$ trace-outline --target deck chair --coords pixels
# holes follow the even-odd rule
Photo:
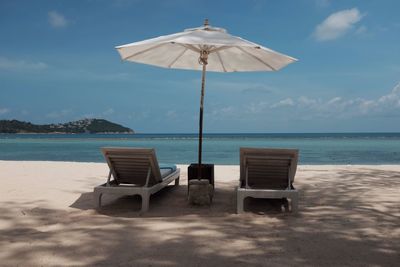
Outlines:
[[[291,212],[297,212],[298,206],[298,192],[293,186],[294,179],[297,167],[298,157],[298,150],[294,149],[278,149],[256,148],[240,148],[240,178],[239,185],[237,189],[237,213],[243,213],[244,200],[246,197],[261,198],[289,198],[291,201]]]
[[[159,167],[154,149],[140,148],[117,148],[107,147],[101,149],[109,167],[109,175],[106,183],[94,188],[94,197],[97,208],[101,208],[101,196],[105,193],[120,195],[141,195],[142,203],[141,211],[146,212],[149,207],[150,196],[165,187],[170,183],[175,180],[175,185],[179,185],[180,170],[174,166],[170,167]]]

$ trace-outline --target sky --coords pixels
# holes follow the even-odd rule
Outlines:
[[[0,0],[0,119],[16,119],[41,124],[65,122],[85,118],[103,118],[131,128],[140,133],[196,133],[198,128],[201,76],[199,71],[168,69],[122,61],[114,47],[120,45],[177,32],[202,25],[206,17],[212,26],[225,28],[230,33],[299,59],[278,72],[207,73],[205,95],[204,131],[210,133],[385,132],[400,132],[400,1],[396,0],[284,0],[212,1],[172,0],[168,1],[134,0],[29,1],[15,0]]]

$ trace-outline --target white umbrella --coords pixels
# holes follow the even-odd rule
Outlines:
[[[197,70],[202,70],[202,79],[199,126],[199,148],[198,155],[199,179],[201,175],[202,145],[203,110],[205,75],[206,70],[218,72],[261,71],[276,71],[297,60],[296,59],[244,39],[228,34],[225,29],[212,27],[208,24],[208,20],[206,19],[203,27],[188,29],[182,32],[163,36],[119,46],[116,47],[123,60],[169,68]]]

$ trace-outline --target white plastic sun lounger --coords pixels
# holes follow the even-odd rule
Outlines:
[[[140,195],[142,199],[142,203],[141,212],[148,211],[150,196],[165,187],[174,180],[176,185],[179,185],[180,170],[173,166],[160,168],[156,156],[154,149],[142,148],[119,148],[107,147],[101,149],[106,160],[110,170],[107,182],[94,188],[94,197],[97,208],[101,208],[101,196],[105,193],[120,195]]]
[[[291,212],[297,212],[298,206],[298,192],[293,186],[294,179],[297,167],[298,157],[298,150],[294,149],[277,149],[255,148],[240,148],[240,178],[239,185],[237,189],[237,213],[243,213],[243,205],[245,197],[262,198],[289,198],[291,201]]]

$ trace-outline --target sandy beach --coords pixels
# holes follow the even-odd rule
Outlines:
[[[106,164],[95,163],[0,161],[0,210],[0,266],[240,266],[398,266],[400,259],[400,165],[366,165],[362,166],[332,165],[299,166],[295,182],[296,187],[300,190],[299,211],[297,215],[282,211],[280,201],[249,199],[246,204],[247,213],[240,215],[235,214],[235,199],[234,190],[239,174],[239,166],[215,166],[216,189],[213,204],[209,207],[194,207],[186,204],[187,166],[181,164],[181,185],[177,187],[171,186],[151,197],[149,213],[139,214],[140,198],[104,196],[104,209],[96,212],[92,199],[93,187],[105,181],[108,171]]]

